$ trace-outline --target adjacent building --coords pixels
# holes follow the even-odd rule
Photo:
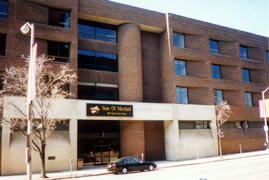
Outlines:
[[[25,22],[35,23],[35,40],[38,44],[38,54],[45,54],[56,59],[55,64],[69,63],[76,71],[78,78],[77,82],[69,85],[70,90],[77,95],[75,99],[55,100],[51,117],[68,120],[68,127],[57,129],[49,141],[46,158],[48,171],[69,170],[70,163],[75,170],[81,166],[103,164],[123,156],[138,156],[148,160],[184,160],[218,155],[215,107],[221,100],[227,100],[232,107],[232,113],[224,128],[225,136],[222,140],[223,153],[240,153],[240,146],[243,152],[264,149],[265,138],[263,129],[264,121],[259,117],[258,102],[261,97],[261,93],[269,84],[269,38],[172,14],[165,14],[103,0],[0,0],[0,70],[4,71],[5,67],[24,64],[20,56],[29,54],[29,35],[25,35],[20,32],[20,28]],[[16,132],[11,134],[9,128],[1,126],[1,174],[25,173],[25,139]],[[11,101],[25,107],[26,100],[22,97],[5,97],[4,102]],[[3,114],[5,118],[20,118],[6,104]],[[39,170],[39,157],[34,153],[33,162],[34,172]],[[17,167],[13,167],[16,160]]]

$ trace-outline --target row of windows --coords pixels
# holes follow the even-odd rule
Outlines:
[[[178,121],[178,125],[179,129],[210,129],[210,121]]]
[[[173,36],[174,42],[174,46],[180,48],[185,48],[185,35],[183,34],[174,32]],[[220,54],[219,41],[217,40],[209,39],[209,49],[210,53],[215,54]],[[243,45],[240,45],[240,58],[243,59],[249,59],[248,51],[249,51],[248,47]],[[266,51],[265,54],[267,63],[269,64],[269,51]]]
[[[247,121],[228,121],[223,124],[223,128],[226,129],[231,129],[238,128],[236,129],[258,128],[263,128],[264,124],[263,122]],[[180,129],[210,129],[210,121],[178,121],[179,130]]]
[[[215,90],[214,93],[214,104],[217,105],[221,103],[224,99],[223,92],[223,90]],[[252,93],[250,92],[246,92],[244,93],[245,101],[245,105],[248,107],[252,107],[253,105],[253,100]]]
[[[188,88],[186,87],[176,87],[176,100],[178,104],[188,104],[189,102],[188,92]],[[215,105],[219,104],[224,100],[223,91],[224,90],[214,90],[214,103]],[[244,93],[245,101],[245,105],[249,107],[252,107],[253,105],[253,96],[251,92],[246,92]]]
[[[117,34],[116,27],[114,26],[98,23],[79,19],[78,22],[78,36],[81,38],[93,39],[111,42],[117,42]],[[71,15],[70,11],[61,9],[53,8],[47,8],[49,9],[48,18],[48,23],[49,25],[61,27],[66,28],[70,28],[70,17]],[[174,46],[177,47],[181,48],[185,48],[185,39],[184,34],[174,32],[173,36],[174,42]],[[0,0],[0,18],[8,18],[8,1],[6,0]],[[219,41],[210,39],[209,42],[209,48],[211,53],[218,54],[220,53],[219,48]],[[248,59],[248,47],[246,46],[240,46],[240,57],[243,59]],[[266,51],[266,59],[269,64],[269,51]]]
[[[225,129],[238,128],[238,129],[245,128],[243,129],[250,128],[263,128],[264,124],[264,122],[260,122],[248,121],[227,121],[229,122],[225,122],[223,125],[223,128]]]
[[[177,58],[174,62],[175,74],[178,75],[186,76],[187,74],[187,68],[186,61],[182,60],[177,60]],[[215,79],[222,79],[221,70],[221,65],[213,64],[211,66],[212,78]],[[245,68],[243,68],[242,71],[242,76],[243,82],[251,82],[251,76],[250,71],[252,70]]]

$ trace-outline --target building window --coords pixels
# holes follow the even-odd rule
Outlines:
[[[118,70],[118,58],[116,54],[115,54],[100,52],[79,49],[78,52],[78,67],[81,69],[88,69],[97,70],[108,71],[117,72]]]
[[[175,71],[176,75],[184,75],[185,77],[186,73],[186,61],[180,60],[175,60]]]
[[[248,59],[248,48],[245,46],[240,46],[240,58],[244,59]]]
[[[119,94],[118,85],[114,84],[95,83],[85,83],[79,82],[78,85],[78,99],[91,100],[104,100],[115,101],[119,101]]]
[[[253,105],[252,93],[250,92],[246,92],[244,93],[245,97],[245,102],[246,106],[250,107],[254,106]]]
[[[5,56],[6,44],[6,35],[4,34],[0,34],[0,56]]]
[[[245,69],[245,67],[242,71],[242,74],[243,82],[251,82],[250,71],[249,69]]]
[[[196,121],[196,129],[210,129],[210,121]]]
[[[55,131],[69,131],[70,121],[71,120],[60,120],[62,121],[57,121],[56,123],[56,127]]]
[[[223,100],[223,91],[221,90],[215,90],[214,93],[214,104],[216,105],[220,104]]]
[[[49,8],[49,25],[61,27],[66,28],[68,28],[66,29],[70,28],[70,11],[59,9],[53,8]]]
[[[179,129],[195,129],[195,122],[193,121],[178,121]]]
[[[177,103],[180,104],[188,104],[188,89],[185,87],[176,87],[176,93]]]
[[[81,38],[93,39],[98,40],[110,42],[117,42],[117,34],[116,27],[110,25],[93,22],[79,19],[81,20],[78,21],[78,36]]]
[[[8,0],[0,0],[0,18],[5,19],[9,18],[8,17]]]
[[[265,54],[266,61],[269,65],[269,51],[266,51]]]
[[[221,79],[221,66],[220,65],[212,64],[211,68],[212,70],[212,78],[217,79]]]
[[[185,44],[184,35],[179,33],[174,33],[173,36],[174,42],[174,46],[177,47],[181,48],[185,48]]]
[[[64,62],[69,62],[70,48],[70,44],[68,43],[56,42],[52,41],[48,41],[48,56],[52,58],[54,58],[55,61]]]
[[[215,40],[209,40],[210,53],[219,54],[219,41]]]

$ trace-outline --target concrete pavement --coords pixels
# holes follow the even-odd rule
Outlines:
[[[222,158],[218,156],[216,157],[211,157],[192,160],[180,161],[156,161],[157,164],[159,169],[179,166],[196,165],[194,164],[208,163],[227,160],[257,156],[261,156],[264,155],[269,156],[269,151],[254,151],[256,152],[251,152],[239,154],[225,155]],[[110,174],[112,173],[106,170],[106,166],[88,166],[90,167],[85,167],[81,170],[71,171],[58,172],[48,173],[46,174],[51,178],[46,178],[49,180],[72,179],[77,179],[81,177],[99,176],[100,175]],[[17,175],[15,176],[0,176],[0,180],[26,180],[26,175]],[[40,178],[39,179],[40,174],[39,173],[37,174],[33,174],[33,180],[39,180]]]

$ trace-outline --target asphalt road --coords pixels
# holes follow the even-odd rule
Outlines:
[[[83,180],[87,180],[85,179],[94,180],[155,180],[269,180],[269,155],[259,156],[239,159],[216,162],[194,165],[158,169],[154,171],[148,172],[135,172],[124,175],[114,175],[114,174],[99,176],[80,178],[78,179]]]

